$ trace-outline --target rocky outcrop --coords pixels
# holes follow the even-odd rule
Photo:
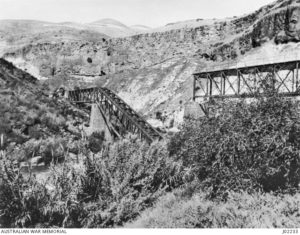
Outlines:
[[[299,21],[300,9],[299,0],[279,0],[245,16],[222,20],[213,20],[206,24],[200,21],[196,20],[193,27],[175,28],[171,30],[140,34],[129,37],[108,39],[100,37],[97,42],[81,41],[31,44],[5,54],[5,57],[13,61],[21,56],[26,68],[26,63],[37,67],[43,77],[55,77],[74,81],[74,76],[93,77],[92,84],[107,86],[116,92],[135,109],[148,116],[152,116],[158,111],[167,111],[170,115],[181,109],[184,104],[190,100],[192,95],[191,86],[192,75],[195,71],[211,65],[215,65],[222,61],[237,61],[246,56],[257,48],[264,47],[265,43],[279,44],[291,42],[298,42],[300,38],[300,25]]]
[[[220,60],[235,59],[251,50],[253,48],[262,46],[265,42],[272,41],[277,44],[292,42],[300,42],[300,5],[291,3],[290,5],[282,4],[277,8],[264,15],[259,18],[249,15],[249,19],[255,19],[257,20],[250,20],[250,22],[254,22],[238,37],[229,42],[221,43],[223,44],[219,46],[217,43],[212,53]],[[243,21],[243,18],[233,22],[234,24],[239,25],[241,20]],[[293,3],[297,3],[299,1],[292,1]],[[283,2],[286,3],[287,1]]]
[[[64,72],[71,73],[94,74],[92,75],[105,74],[112,74],[124,71],[130,69],[138,69],[155,65],[169,59],[181,57],[190,58],[194,57],[207,60],[218,61],[229,59],[234,59],[255,47],[260,46],[267,41],[273,40],[277,43],[285,43],[290,41],[299,42],[299,37],[300,23],[298,19],[300,12],[300,5],[297,5],[299,0],[289,1],[283,1],[281,0],[264,7],[253,13],[239,18],[228,19],[223,21],[216,21],[207,25],[203,24],[196,27],[176,29],[163,32],[146,33],[129,37],[108,39],[102,38],[97,42],[91,42],[85,41],[77,42],[45,43],[31,44],[11,53],[6,53],[4,57],[22,57],[26,60],[36,65],[44,76],[53,76]]]
[[[277,34],[275,39],[276,43],[298,42],[300,41],[300,8],[292,7],[294,8],[289,8],[286,12],[285,20],[284,29]]]
[[[29,61],[40,69],[41,75],[49,77],[66,72],[69,73],[77,73],[97,75],[103,73],[108,74],[112,74],[124,71],[130,69],[138,69],[153,66],[173,58],[184,57],[193,57],[195,54],[206,50],[207,46],[214,42],[218,42],[225,39],[230,27],[222,22],[212,25],[202,26],[195,28],[178,29],[160,33],[152,33],[136,35],[131,37],[99,40],[97,43],[88,42],[48,43],[39,43],[35,45],[29,45],[4,55],[7,59],[12,58],[22,57],[25,61]]]

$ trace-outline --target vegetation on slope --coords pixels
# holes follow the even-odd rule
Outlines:
[[[1,150],[5,149],[7,154],[12,157],[13,160],[22,161],[29,159],[36,156],[42,156],[47,163],[52,160],[48,153],[52,151],[51,149],[55,148],[54,152],[60,152],[59,146],[67,147],[67,143],[80,138],[79,130],[76,126],[77,123],[82,123],[87,120],[87,115],[83,112],[62,101],[49,98],[49,87],[45,85],[40,85],[35,77],[17,68],[3,59],[0,59],[0,114],[0,136],[4,136]],[[58,159],[64,154],[58,154]]]
[[[250,103],[243,101],[218,103],[216,115],[196,121],[187,122],[180,133],[173,137],[168,147],[170,154],[175,161],[181,160],[184,168],[188,168],[193,181],[182,189],[174,191],[160,198],[156,205],[142,213],[137,220],[126,224],[125,227],[148,227],[155,228],[159,227],[168,228],[182,227],[203,228],[264,228],[285,227],[296,228],[300,226],[300,196],[299,189],[300,175],[299,130],[299,102],[273,96],[257,98]]]
[[[75,168],[71,162],[66,162],[60,167],[53,167],[52,176],[48,179],[47,186],[36,181],[35,177],[24,178],[19,172],[15,172],[12,162],[3,156],[1,160],[2,172],[0,191],[0,227],[107,227],[118,226],[136,217],[140,212],[154,203],[159,196],[175,187],[181,183],[179,176],[183,170],[179,165],[174,163],[168,156],[166,147],[164,143],[155,143],[149,146],[133,137],[116,143],[109,150],[104,148],[97,154],[86,155],[83,167]]]
[[[158,202],[151,208],[142,213],[138,219],[125,225],[126,228],[299,228],[300,210],[300,194],[290,195],[288,194],[276,195],[269,193],[257,193],[249,194],[245,192],[236,193],[232,192],[228,195],[227,201],[215,201],[207,199],[207,194],[203,191],[195,193],[193,196],[186,197],[187,192],[178,190],[174,192],[169,193],[160,198]]]
[[[257,97],[250,102],[240,101],[222,102],[215,104],[210,116],[197,121],[189,121],[183,126],[182,131],[169,140],[154,143],[150,146],[133,136],[112,144],[105,143],[103,134],[98,133],[89,138],[89,143],[78,143],[77,161],[84,160],[84,165],[77,164],[57,141],[48,150],[51,161],[57,153],[65,155],[65,163],[53,166],[52,175],[45,184],[40,183],[31,174],[25,178],[13,164],[14,153],[2,152],[1,158],[0,207],[0,223],[2,227],[117,227],[125,225],[131,227],[257,227],[299,227],[300,215],[299,206],[300,156],[299,136],[300,131],[299,114],[299,102],[279,97],[272,92],[266,97]]]
[[[212,198],[229,190],[245,190],[249,192],[259,189],[267,192],[272,191],[283,190],[292,191],[297,188],[300,180],[300,157],[299,135],[300,131],[299,112],[299,103],[291,100],[285,100],[276,96],[274,97],[261,98],[249,104],[244,101],[222,103],[220,107],[219,114],[209,118],[204,118],[198,121],[186,123],[182,130],[171,142],[169,148],[171,154],[176,159],[181,159],[185,167],[191,167],[194,174],[205,188],[210,188]]]

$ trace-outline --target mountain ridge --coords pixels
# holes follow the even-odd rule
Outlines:
[[[300,40],[300,0],[279,0],[263,7],[252,13],[238,17],[228,18],[224,20],[212,20],[207,23],[201,19],[189,21],[189,27],[175,28],[182,23],[169,25],[169,30],[163,30],[156,32],[146,32],[126,37],[110,38],[99,38],[94,42],[81,40],[62,44],[61,42],[41,43],[26,46],[6,53],[5,57],[13,62],[18,59],[37,68],[43,77],[61,79],[65,85],[75,86],[80,80],[80,86],[99,85],[108,87],[113,90],[131,106],[149,117],[154,117],[156,112],[161,112],[180,121],[184,112],[184,105],[190,102],[192,91],[192,73],[213,66],[219,65],[221,62],[236,63],[240,61],[255,60],[259,57],[269,57],[273,55],[283,58],[285,53],[298,50]]]

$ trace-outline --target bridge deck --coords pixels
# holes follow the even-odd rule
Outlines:
[[[199,98],[218,98],[253,97],[257,95],[257,93],[264,94],[265,91],[262,87],[267,85],[275,91],[277,91],[280,96],[295,96],[299,95],[300,82],[299,77],[299,60],[290,61],[275,63],[256,65],[245,67],[233,67],[225,69],[219,69],[199,72],[194,74],[193,99],[196,100]]]
[[[119,97],[110,90],[106,88],[97,87],[93,88],[83,89],[79,90],[69,91],[68,98],[71,102],[76,103],[98,103],[99,108],[106,118],[107,122],[109,122],[113,131],[119,136],[123,136],[125,133],[130,132],[138,135],[140,138],[145,139],[149,142],[162,138],[162,135],[154,128],[149,124],[137,113],[127,104]]]

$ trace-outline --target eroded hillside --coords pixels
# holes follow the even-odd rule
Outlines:
[[[193,72],[208,67],[218,65],[222,62],[231,63],[250,60],[263,61],[274,54],[280,59],[286,52],[280,44],[288,44],[290,51],[295,51],[300,40],[300,5],[298,0],[280,0],[247,15],[223,20],[196,20],[167,25],[163,28],[152,30],[147,33],[121,38],[101,38],[96,42],[85,40],[73,42],[61,42],[33,43],[5,54],[5,58],[16,63],[19,67],[37,70],[40,76],[60,80],[67,87],[96,85],[107,86],[116,92],[135,109],[150,117],[154,117],[155,113],[159,112],[172,118],[179,123],[182,119],[184,106],[192,98],[191,81]],[[264,48],[269,49],[266,55]]]

